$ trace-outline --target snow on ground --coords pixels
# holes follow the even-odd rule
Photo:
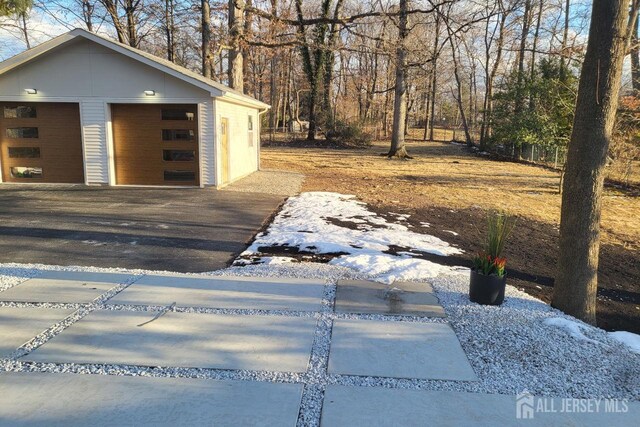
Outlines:
[[[353,268],[383,282],[390,283],[396,280],[414,280],[420,277],[434,277],[450,268],[414,257],[411,252],[425,252],[443,256],[462,253],[463,251],[436,237],[412,231],[405,225],[389,222],[368,209],[365,204],[355,199],[356,196],[325,192],[307,192],[289,199],[266,232],[259,234],[251,246],[241,254],[237,265],[247,264],[243,259],[260,257],[260,247],[286,246],[304,252],[319,254],[340,254],[329,263],[335,265]],[[397,256],[386,253],[393,249],[401,251]],[[394,214],[402,220],[406,219],[406,215]]]
[[[582,332],[588,329],[588,325],[572,320],[566,318],[558,317],[551,318],[545,319],[543,323],[549,326],[556,327],[561,329],[567,332],[570,336],[579,341],[583,341],[598,344],[598,341],[589,338]]]
[[[640,354],[640,335],[625,331],[617,331],[613,332],[609,332],[609,336],[613,339],[624,344],[628,347],[634,352]]]

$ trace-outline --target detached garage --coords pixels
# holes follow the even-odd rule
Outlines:
[[[107,185],[162,186],[223,186],[259,169],[259,131],[260,115],[269,109],[268,105],[165,60],[83,30],[76,29],[0,63],[0,179],[6,183],[73,183]]]

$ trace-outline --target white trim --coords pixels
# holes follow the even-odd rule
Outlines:
[[[203,139],[202,130],[203,132],[202,121],[202,112],[201,103],[196,103],[197,110],[198,144],[198,174],[199,188],[204,188],[203,163],[202,156],[203,150],[202,152],[203,142],[202,144]]]
[[[200,186],[186,185],[148,185],[126,184],[119,184],[111,187],[124,188],[142,188],[171,189],[200,189]]]
[[[204,97],[196,98],[192,97],[186,98],[161,98],[149,99],[149,97],[143,98],[139,97],[135,98],[123,98],[101,97],[90,96],[82,97],[75,96],[71,97],[47,97],[35,95],[36,96],[4,96],[0,95],[0,101],[13,102],[27,102],[32,103],[45,102],[66,103],[81,102],[84,100],[102,100],[109,103],[136,104],[175,104],[198,103],[210,99],[209,97],[203,98]]]
[[[80,123],[80,131],[82,151],[82,155],[84,183],[86,185],[88,184],[87,165],[87,153],[86,151],[85,140],[84,123],[82,111],[82,106],[80,102],[77,103]]]
[[[214,166],[213,175],[213,186],[217,186],[219,182],[218,175],[218,169],[219,171],[218,162],[219,157],[218,154],[219,141],[218,134],[219,136],[219,131],[218,127],[219,121],[217,113],[217,102],[216,98],[212,98],[212,110],[210,116],[213,121],[212,125],[213,137],[213,168]]]
[[[113,125],[111,108],[111,104],[105,101],[104,103],[105,113],[105,133],[107,153],[107,159],[108,167],[107,171],[108,175],[108,184],[111,186],[116,186],[115,156],[115,152],[113,134]]]

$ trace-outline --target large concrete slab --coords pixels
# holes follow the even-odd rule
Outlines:
[[[364,387],[328,386],[325,393],[321,425],[326,427],[339,426],[359,427],[408,426],[422,427],[426,425],[460,427],[476,426],[481,427],[508,426],[546,426],[550,427],[565,426],[599,427],[604,426],[629,426],[636,425],[640,416],[640,408],[637,403],[630,404],[628,413],[605,413],[603,402],[598,413],[559,412],[562,407],[562,399],[549,399],[558,412],[534,412],[532,419],[516,419],[516,396],[442,391],[423,391]]]
[[[451,327],[443,323],[417,323],[342,319],[334,321],[328,368],[328,373],[350,375],[443,380],[476,381],[477,378]]]
[[[25,357],[29,360],[45,362],[94,363],[107,363],[149,366],[161,366],[301,372],[306,371],[310,354],[316,322],[314,319],[276,316],[243,316],[169,312],[153,321],[146,323],[154,318],[155,312],[139,312],[98,310],[91,313]]]
[[[45,271],[37,277],[30,279],[18,285],[8,289],[0,293],[0,301],[29,302],[83,303],[88,303],[118,284],[125,282],[133,276],[126,274],[90,272],[54,271]]]
[[[411,315],[430,317],[445,317],[444,311],[433,291],[432,287],[426,283],[404,282],[396,282],[391,286],[376,282],[363,280],[339,280],[337,284],[335,308],[336,312],[347,313],[376,314]]]
[[[144,277],[109,301],[110,304],[155,305],[165,306],[175,302],[177,306],[237,309],[286,310],[315,311],[321,310],[324,285],[323,280],[253,278],[241,277],[193,277],[174,275],[150,275]]]
[[[283,201],[285,196],[255,193],[251,194],[195,188],[131,188],[97,187],[36,184],[4,185],[0,185],[0,262],[33,263],[106,267],[118,266],[123,268],[186,272],[204,272],[225,268],[247,244]]]
[[[27,342],[39,334],[71,314],[74,310],[34,308],[0,307],[0,358],[8,356],[19,347]]]
[[[255,426],[295,426],[303,387],[299,384],[283,384],[237,381],[223,381],[191,379],[36,373],[6,373],[0,373],[0,424],[10,426],[97,426]]]

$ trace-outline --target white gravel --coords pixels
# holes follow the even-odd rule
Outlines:
[[[207,273],[212,276],[230,275],[324,279],[326,284],[322,310],[315,313],[288,311],[211,309],[192,307],[176,307],[174,311],[211,313],[258,314],[314,317],[317,321],[310,361],[306,373],[159,367],[91,364],[87,365],[23,362],[19,359],[95,309],[158,311],[164,307],[105,305],[108,300],[142,275],[153,272],[136,270],[8,264],[0,264],[0,289],[11,287],[43,270],[108,271],[128,272],[133,275],[130,281],[116,286],[89,304],[54,304],[0,303],[0,306],[33,306],[75,308],[75,312],[30,341],[8,358],[0,360],[0,370],[15,371],[68,372],[88,374],[221,379],[299,383],[305,384],[298,422],[298,426],[318,426],[325,388],[330,384],[411,389],[442,390],[515,394],[525,390],[540,396],[585,398],[590,397],[622,398],[640,400],[640,356],[599,329],[582,324],[580,329],[588,340],[577,339],[566,330],[545,323],[546,319],[559,318],[576,321],[569,317],[509,285],[505,302],[501,307],[480,306],[468,301],[468,272],[452,271],[430,280],[447,314],[448,319],[430,319],[406,316],[333,314],[336,281],[341,278],[364,279],[365,275],[346,268],[319,263],[288,263],[238,267]],[[448,322],[452,325],[478,377],[479,382],[467,382],[328,375],[327,370],[332,324],[336,318],[356,318],[391,321]]]

